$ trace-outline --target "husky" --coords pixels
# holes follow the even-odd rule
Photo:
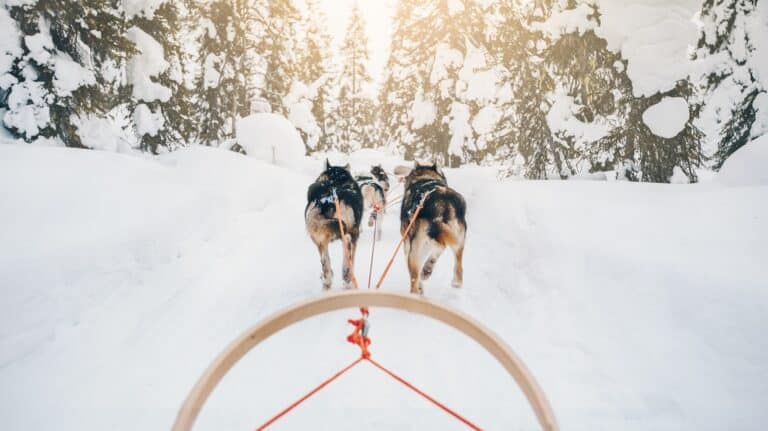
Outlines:
[[[461,194],[448,187],[445,176],[438,165],[420,165],[417,161],[404,180],[404,195],[401,208],[401,235],[405,235],[406,230],[419,204],[424,199],[423,206],[404,241],[404,248],[410,279],[411,294],[423,294],[422,280],[429,280],[436,262],[446,247],[450,247],[455,257],[454,272],[452,286],[456,288],[461,287],[463,280],[462,260],[467,227],[465,216],[467,204]]]
[[[341,219],[349,248],[350,261],[353,267],[357,241],[360,233],[360,226],[363,210],[363,199],[360,188],[350,172],[350,165],[342,166],[331,166],[326,158],[325,169],[316,180],[308,189],[305,211],[305,219],[307,231],[318,249],[320,255],[322,272],[321,277],[323,290],[330,289],[333,277],[333,273],[328,252],[328,245],[333,241],[341,238],[336,211],[336,198],[339,202]],[[343,264],[343,279],[345,288],[351,288],[352,270],[345,258]]]
[[[374,166],[371,170],[371,175],[357,175],[355,178],[361,190],[364,201],[364,208],[370,212],[367,226],[372,227],[377,220],[375,237],[378,242],[382,236],[382,232],[383,216],[385,212],[386,204],[386,192],[389,186],[386,174],[379,166]],[[386,184],[382,184],[379,179],[383,177]]]
[[[378,183],[382,188],[384,193],[389,193],[390,187],[389,178],[387,174],[384,170],[381,165],[371,167],[371,173]]]

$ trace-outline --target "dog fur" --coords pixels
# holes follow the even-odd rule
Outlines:
[[[386,192],[389,186],[386,174],[380,166],[374,166],[371,170],[371,175],[359,175],[354,178],[360,187],[364,200],[364,208],[370,212],[367,226],[372,227],[377,220],[375,237],[377,241],[381,239],[382,233],[383,217],[387,203],[386,198]],[[377,212],[373,210],[375,204],[383,209]],[[385,184],[380,183],[380,178],[384,178]]]
[[[446,247],[450,247],[454,254],[455,260],[452,286],[458,288],[463,284],[463,271],[462,262],[467,226],[465,217],[467,204],[461,194],[448,187],[445,177],[437,164],[422,166],[417,161],[413,168],[405,178],[404,184],[405,190],[401,208],[401,235],[404,234],[418,205],[425,196],[424,204],[404,242],[404,250],[410,277],[411,293],[423,294],[422,280],[426,280],[431,276],[436,262]]]
[[[320,255],[322,272],[321,277],[323,289],[330,289],[333,277],[333,273],[328,252],[328,245],[333,241],[341,238],[333,195],[334,189],[339,200],[341,217],[349,248],[350,259],[353,266],[363,209],[363,198],[359,186],[352,176],[349,164],[343,167],[333,166],[326,160],[325,169],[316,180],[308,189],[305,216],[306,227],[310,237],[317,247]],[[344,288],[351,288],[352,270],[344,258],[343,267]]]
[[[371,173],[378,183],[382,187],[384,194],[389,193],[390,187],[389,177],[382,167],[381,165],[376,165],[371,168]]]

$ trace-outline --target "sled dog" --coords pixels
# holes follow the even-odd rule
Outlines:
[[[325,169],[316,180],[309,186],[307,194],[307,204],[305,208],[305,217],[306,227],[310,237],[317,247],[320,255],[322,272],[321,277],[323,289],[330,289],[333,276],[328,250],[328,244],[335,240],[341,239],[338,221],[336,214],[336,199],[339,199],[340,214],[349,247],[349,254],[353,266],[363,209],[363,199],[360,188],[350,172],[350,166],[331,166],[326,158]],[[346,259],[343,261],[343,279],[345,288],[351,288],[351,269]]]
[[[462,260],[467,227],[465,216],[467,204],[461,194],[448,187],[445,176],[437,164],[420,165],[417,161],[404,180],[404,195],[401,207],[401,235],[404,234],[420,202],[425,201],[404,242],[404,248],[410,279],[411,293],[423,293],[422,280],[426,280],[431,276],[435,263],[446,247],[450,247],[455,257],[454,272],[452,287],[461,287],[463,280]]]

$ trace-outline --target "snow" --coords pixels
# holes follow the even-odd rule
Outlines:
[[[25,81],[12,86],[7,102],[9,109],[3,118],[3,122],[7,127],[15,129],[21,134],[30,139],[34,138],[39,134],[41,130],[48,126],[50,120],[49,95],[44,88],[42,82],[36,81]]]
[[[304,132],[307,136],[307,145],[311,148],[315,148],[320,138],[322,132],[316,120],[312,111],[313,105],[313,100],[317,97],[318,89],[323,83],[326,78],[321,78],[316,82],[308,86],[301,82],[297,81],[293,82],[289,94],[283,99],[283,104],[288,110],[288,120],[298,129]]]
[[[679,134],[685,127],[690,117],[688,104],[682,97],[665,97],[658,103],[651,106],[643,112],[642,118],[644,122],[655,135],[665,138],[672,138]]]
[[[142,103],[137,105],[133,114],[134,122],[136,125],[137,133],[141,136],[145,135],[156,136],[159,130],[163,127],[165,120],[161,108],[158,108],[158,112],[154,112],[148,105]]]
[[[259,160],[284,166],[293,166],[301,162],[304,158],[306,150],[300,135],[292,123],[280,115],[271,113],[259,113],[238,119],[236,128],[238,144],[244,149],[248,156]]]
[[[575,102],[573,97],[567,95],[563,89],[558,90],[550,94],[550,98],[553,102],[546,116],[546,120],[551,131],[555,133],[561,132],[576,139],[579,143],[586,144],[595,142],[608,134],[611,129],[611,125],[607,122],[601,122],[599,119],[591,123],[584,122],[575,117],[579,110],[579,106]]]
[[[86,116],[73,118],[73,123],[77,128],[77,132],[82,144],[88,148],[99,150],[126,153],[131,151],[130,139],[126,132],[119,126],[113,118],[94,114]]]
[[[472,120],[472,127],[476,133],[480,134],[480,135],[492,132],[503,114],[499,109],[492,105],[488,105],[479,110]]]
[[[589,16],[594,14],[593,7],[585,3],[581,3],[572,9],[559,10],[555,10],[547,20],[543,22],[536,22],[532,24],[531,28],[545,32],[551,39],[558,39],[562,34],[575,33],[582,34],[589,30],[593,30],[597,25],[594,19],[589,19]]]
[[[55,77],[53,81],[55,91],[59,95],[64,97],[69,96],[76,90],[82,86],[90,86],[96,84],[96,78],[93,72],[83,67],[72,59],[66,53],[57,53],[52,59],[52,65],[55,71]]]
[[[209,54],[205,59],[203,71],[204,89],[217,88],[221,80],[221,74],[219,70],[222,61],[221,57],[214,54]]]
[[[729,186],[756,186],[760,185],[764,186],[768,185],[768,170],[764,169],[768,161],[768,135],[764,135],[748,143],[731,155],[724,163],[716,177],[716,181],[721,184]]]
[[[0,147],[0,183],[8,185],[0,202],[0,308],[0,421],[3,429],[44,430],[52,429],[104,430],[169,429],[185,396],[215,355],[248,327],[289,304],[320,295],[318,254],[305,233],[303,217],[306,187],[320,171],[320,159],[311,173],[282,168],[228,151],[195,147],[153,158],[137,158],[113,153],[5,144]],[[443,256],[426,288],[427,298],[462,310],[493,330],[520,355],[547,393],[563,430],[761,430],[766,420],[768,353],[765,343],[768,276],[765,271],[768,210],[768,185],[726,188],[716,184],[668,185],[619,182],[496,181],[493,169],[470,167],[446,171],[449,183],[467,197],[469,231],[465,259],[465,288],[452,290],[450,255]],[[373,357],[487,429],[522,430],[539,429],[513,380],[478,345],[443,325],[399,311],[372,309]],[[344,341],[354,309],[312,318],[275,335],[246,356],[221,383],[202,410],[196,429],[252,429],[353,358],[358,352]],[[275,424],[283,429],[461,429],[461,424],[363,363]],[[374,262],[375,275],[383,268],[398,239],[399,221],[388,213]],[[409,280],[400,253],[383,288],[404,293]],[[362,232],[356,263],[358,278],[365,279],[370,255],[370,230]],[[379,162],[384,156],[371,150],[353,155],[353,169]],[[331,258],[340,285],[341,248],[334,243]],[[385,168],[404,162],[385,157]]]
[[[449,13],[452,16],[462,12],[465,10],[464,4],[463,4],[462,0],[448,0],[447,4]]]
[[[687,77],[694,66],[689,60],[689,49],[696,45],[700,32],[693,18],[701,5],[700,0],[634,0],[630,2],[623,0],[597,0],[593,2],[580,1],[573,10],[555,10],[548,20],[533,25],[555,39],[567,32],[583,33],[593,29],[596,35],[606,40],[608,49],[621,53],[627,61],[627,74],[632,81],[634,96],[648,96],[673,89],[678,81]],[[597,6],[599,14],[599,24],[588,17],[593,14],[592,3]]]
[[[413,120],[411,126],[413,130],[417,130],[434,123],[437,116],[437,109],[432,101],[424,98],[424,94],[420,91],[416,93],[416,97],[411,105],[411,117]]]
[[[131,19],[137,16],[142,16],[150,20],[153,19],[155,11],[167,0],[123,0],[122,4],[128,19]]]
[[[449,144],[448,153],[452,155],[459,156],[463,156],[463,149],[467,141],[472,139],[472,130],[469,123],[470,117],[470,110],[468,105],[458,102],[453,102],[449,114],[449,129],[451,133],[451,139]]]
[[[0,88],[5,89],[9,88],[9,78],[5,76],[11,69],[16,58],[22,57],[23,51],[20,43],[21,39],[21,33],[15,20],[11,18],[9,12],[4,8],[0,8],[0,28],[2,32],[2,37],[0,37]]]
[[[138,27],[132,26],[126,33],[128,39],[135,43],[137,48],[140,52],[129,60],[127,65],[129,82],[133,85],[133,98],[138,101],[145,101],[149,102],[157,100],[167,102],[171,96],[170,89],[152,80],[168,69],[170,65],[165,58],[162,45]]]
[[[629,3],[624,0],[599,0],[600,24],[595,30],[596,35],[605,39],[609,49],[620,53],[628,60],[627,73],[633,84],[633,92],[635,96],[647,96],[673,89],[678,80],[684,79],[689,75],[692,65],[689,59],[689,48],[696,45],[699,35],[699,30],[693,19],[701,4],[700,0],[640,0]]]

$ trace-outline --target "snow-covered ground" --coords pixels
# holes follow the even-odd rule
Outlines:
[[[103,152],[4,144],[0,148],[0,428],[6,430],[168,430],[185,395],[211,360],[236,336],[263,317],[299,300],[321,295],[319,258],[302,225],[306,188],[323,164],[319,159],[286,169],[230,152],[194,147],[150,159]],[[427,297],[465,311],[493,329],[522,357],[547,393],[564,430],[762,430],[768,419],[768,270],[768,184],[732,186],[733,182],[681,185],[567,181],[497,181],[493,170],[470,167],[448,172],[449,182],[467,197],[469,226],[463,290],[450,289],[451,259],[446,253],[425,289]],[[510,377],[478,345],[439,323],[397,311],[373,309],[373,356],[488,430],[537,430],[535,418]],[[196,430],[251,430],[298,396],[358,355],[357,349],[344,341],[356,309],[319,316],[283,331],[245,357],[215,391],[202,412]],[[364,363],[280,421],[273,429],[463,429],[461,424]],[[396,210],[386,216],[383,241],[377,244],[375,273],[381,270],[397,239]],[[384,288],[404,292],[408,290],[405,266],[399,255]],[[357,275],[366,281],[372,235],[365,230],[358,250]],[[350,160],[356,170],[381,159],[390,169],[398,160],[364,151]],[[332,256],[338,287],[342,250],[335,244]]]

